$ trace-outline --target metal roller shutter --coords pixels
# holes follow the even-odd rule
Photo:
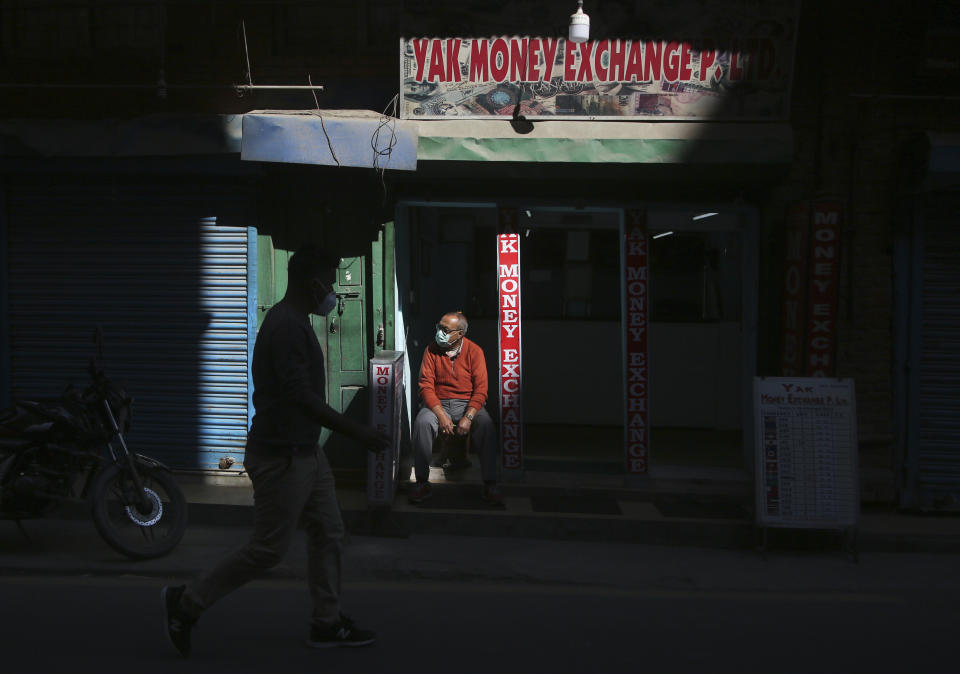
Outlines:
[[[923,502],[930,506],[960,509],[960,292],[960,235],[955,218],[946,218],[943,211],[927,213],[924,230],[922,280],[922,301],[920,335],[919,381],[917,486]]]
[[[12,190],[8,198],[9,303],[13,393],[15,397],[56,397],[68,382],[84,384],[88,360],[96,353],[93,338],[96,326],[102,326],[104,338],[103,362],[109,376],[123,384],[135,399],[129,446],[178,468],[215,469],[221,457],[232,456],[241,464],[249,419],[248,354],[252,327],[250,318],[249,260],[255,260],[255,241],[239,214],[244,210],[236,191],[194,188],[85,187],[57,187],[54,191]]]

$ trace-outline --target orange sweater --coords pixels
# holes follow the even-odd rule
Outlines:
[[[441,399],[469,399],[469,406],[479,409],[484,405],[487,399],[488,378],[484,354],[482,348],[463,337],[463,346],[458,356],[452,360],[447,356],[433,343],[425,350],[420,370],[419,381],[420,396],[427,407],[432,408],[439,404]]]

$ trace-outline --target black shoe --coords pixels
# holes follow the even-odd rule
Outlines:
[[[191,649],[190,634],[193,626],[196,621],[186,615],[180,607],[180,599],[186,586],[164,586],[161,592],[161,598],[165,627],[165,632],[169,642],[178,653],[185,658],[189,656]]]
[[[371,645],[376,641],[376,635],[373,631],[357,628],[351,619],[341,614],[339,623],[327,628],[312,627],[310,637],[306,642],[309,647],[316,648],[349,647],[359,647]]]

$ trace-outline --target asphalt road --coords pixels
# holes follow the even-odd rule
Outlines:
[[[9,674],[80,672],[203,672],[207,674],[261,672],[387,672],[391,673],[580,672],[914,672],[951,670],[957,661],[955,642],[960,593],[921,591],[747,591],[663,588],[623,590],[605,586],[542,584],[456,583],[425,581],[348,583],[344,589],[344,611],[381,635],[372,648],[315,650],[304,647],[310,603],[304,586],[296,580],[262,580],[234,593],[206,613],[194,631],[194,656],[185,662],[170,649],[163,636],[159,598],[162,581],[155,578],[0,576],[0,671]]]

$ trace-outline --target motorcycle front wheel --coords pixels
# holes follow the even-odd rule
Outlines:
[[[171,474],[165,470],[140,464],[136,467],[143,484],[145,499],[138,499],[134,482],[126,465],[111,464],[100,471],[91,486],[90,495],[91,512],[96,528],[105,541],[117,551],[132,559],[148,559],[164,556],[174,549],[184,534],[187,524],[187,507],[184,495]]]

